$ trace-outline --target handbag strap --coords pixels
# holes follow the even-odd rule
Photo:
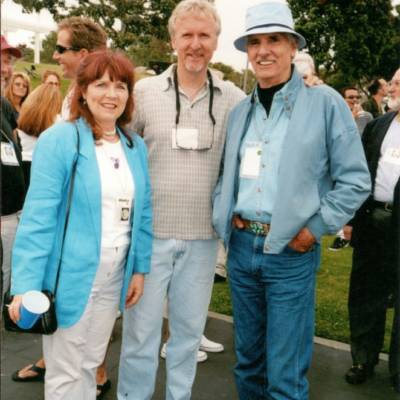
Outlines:
[[[80,148],[80,136],[78,127],[76,123],[75,124],[77,136],[77,153],[72,166],[71,179],[67,199],[66,218],[63,233],[60,254],[59,261],[58,263],[56,279],[54,291],[54,296],[55,298],[58,287],[60,272],[63,252],[64,244],[65,239],[68,225],[73,192],[74,188],[74,184],[79,154]]]

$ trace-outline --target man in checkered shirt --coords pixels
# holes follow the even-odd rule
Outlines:
[[[143,297],[138,304],[125,312],[118,392],[118,399],[150,399],[154,391],[162,326],[164,299],[168,298],[168,310],[170,334],[166,350],[166,362],[167,376],[166,400],[189,399],[196,370],[197,354],[206,320],[215,269],[218,242],[212,226],[212,194],[217,182],[225,139],[226,123],[229,112],[244,96],[243,92],[229,82],[222,81],[207,68],[217,45],[217,41],[220,30],[220,20],[213,5],[206,0],[184,0],[177,5],[169,21],[169,29],[172,46],[177,54],[177,62],[159,76],[141,80],[135,87],[135,103],[136,107],[133,128],[143,136],[149,151],[149,166],[153,191],[154,240],[151,273],[146,277]]]

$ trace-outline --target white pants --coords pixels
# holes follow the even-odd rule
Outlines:
[[[103,362],[117,314],[122,285],[125,261],[128,246],[112,248],[102,248],[100,262],[93,286],[84,313],[79,321],[71,327],[64,329],[60,328],[52,335],[43,337],[43,352],[46,365],[45,386],[45,400],[96,400],[96,369]]]
[[[1,236],[3,252],[2,269],[2,288],[1,299],[3,299],[3,295],[10,285],[11,265],[11,261],[12,249],[16,233],[17,227],[19,222],[20,210],[16,213],[4,216],[1,216]]]

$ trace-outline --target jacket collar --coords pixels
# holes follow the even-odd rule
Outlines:
[[[279,91],[275,93],[274,100],[275,101],[283,102],[284,111],[287,115],[290,119],[293,110],[295,101],[298,93],[301,88],[305,86],[303,79],[299,73],[297,72],[296,68],[292,68],[292,75],[290,79]],[[250,106],[257,98],[257,85],[253,90],[251,96],[246,97],[246,101],[250,103]]]
[[[93,153],[94,149],[93,141],[94,141],[92,130],[86,120],[81,117],[75,121],[76,127],[78,128],[80,137],[80,149],[79,154],[88,159]],[[118,129],[120,139],[126,151],[126,149],[129,144],[128,139],[121,132],[119,128]],[[134,147],[134,141],[132,137],[132,143]]]

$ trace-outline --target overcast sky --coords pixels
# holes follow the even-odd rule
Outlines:
[[[245,68],[246,64],[246,55],[236,50],[233,45],[233,41],[242,34],[244,27],[245,11],[250,6],[262,2],[262,0],[216,0],[216,6],[221,17],[222,25],[222,29],[219,41],[219,45],[212,61],[219,61],[232,66],[238,70]],[[43,10],[39,16],[26,15],[22,13],[22,7],[13,3],[12,0],[3,0],[1,7],[1,19],[2,33],[7,25],[7,20],[14,20],[23,21],[27,24],[43,25],[51,29],[54,23],[50,14]],[[13,31],[10,29],[7,34],[10,44],[17,45],[21,43],[31,44],[33,34],[27,31]],[[393,0],[393,4],[399,4],[400,0]]]

